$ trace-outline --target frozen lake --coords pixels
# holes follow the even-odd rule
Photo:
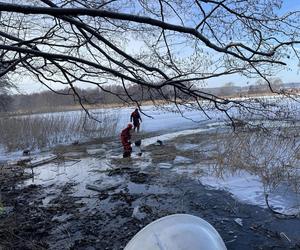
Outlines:
[[[204,164],[200,162],[196,162],[190,157],[184,157],[179,155],[171,162],[163,161],[158,164],[154,163],[151,155],[147,153],[140,158],[136,159],[134,167],[145,169],[149,167],[154,167],[168,171],[174,171],[179,174],[185,173],[189,175],[191,179],[196,179],[209,188],[221,189],[229,192],[237,199],[244,202],[261,206],[266,208],[265,195],[268,193],[271,205],[278,211],[290,214],[293,213],[299,213],[300,202],[298,193],[293,190],[282,181],[270,192],[263,183],[263,177],[243,169],[234,172],[224,169],[222,175],[214,175],[215,167],[210,163]],[[168,107],[163,110],[150,106],[143,106],[142,111],[148,116],[142,115],[141,134],[150,132],[154,132],[157,136],[143,138],[143,147],[152,146],[158,139],[165,142],[169,142],[178,145],[176,138],[183,137],[193,138],[199,134],[203,137],[212,133],[227,134],[232,132],[232,128],[228,127],[228,121],[225,114],[214,110],[207,110],[207,114],[210,119],[203,113],[195,110],[187,110],[183,113],[184,117]],[[78,184],[74,196],[91,195],[92,192],[85,189],[86,184],[92,183],[103,180],[97,184],[101,184],[121,183],[122,179],[109,178],[103,173],[98,172],[114,167],[110,160],[111,155],[121,158],[121,146],[117,143],[114,149],[108,148],[104,145],[96,145],[96,147],[87,149],[84,156],[80,157],[79,162],[69,163],[65,165],[47,164],[33,169],[35,175],[34,179],[28,181],[25,185],[34,184],[40,184],[51,187],[48,194],[55,193],[55,185],[62,185],[71,180]],[[133,108],[115,108],[102,110],[104,109],[91,110],[91,114],[97,118],[103,117],[104,111],[107,116],[113,116],[118,117],[116,128],[116,141],[118,141],[120,131],[128,124]],[[300,126],[296,118],[292,123],[288,120],[271,120],[254,119],[251,123],[263,125],[266,128],[279,128],[284,129],[292,125],[296,127]],[[211,152],[212,145],[208,143],[204,146],[199,142],[195,143],[181,142],[178,147],[182,151],[193,152],[194,155],[198,148]],[[4,148],[0,148],[0,159],[3,161],[20,159],[22,155],[21,151],[7,153]],[[73,121],[78,117],[82,115],[82,111],[72,111],[64,113]],[[236,117],[244,117],[233,108],[230,112]],[[59,112],[52,114],[40,114],[34,116],[58,116]],[[297,112],[296,105],[290,108],[297,119]],[[56,146],[53,144],[42,154],[45,155],[51,153],[51,147]],[[33,152],[33,157],[40,155],[39,149]],[[300,170],[296,168],[296,174],[295,178],[299,177]],[[100,150],[102,157],[99,158],[99,152],[96,150]],[[279,102],[275,99],[268,102]],[[299,140],[298,136],[293,140]],[[48,197],[46,203],[51,199]],[[298,168],[299,164],[293,167]],[[117,147],[118,154],[115,153]]]

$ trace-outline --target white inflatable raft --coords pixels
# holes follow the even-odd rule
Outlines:
[[[124,250],[226,250],[226,247],[221,237],[214,227],[206,221],[196,216],[185,214],[175,214],[161,218],[151,223],[139,231],[130,241],[127,245]]]

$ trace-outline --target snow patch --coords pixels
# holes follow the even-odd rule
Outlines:
[[[173,162],[175,164],[189,164],[193,163],[193,160],[189,158],[181,156],[176,156],[176,157]]]

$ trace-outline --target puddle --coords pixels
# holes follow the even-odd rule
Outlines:
[[[68,183],[74,183],[72,190],[72,195],[77,197],[84,196],[95,195],[95,191],[90,190],[86,189],[86,184],[95,185],[105,185],[112,184],[123,180],[119,177],[111,177],[107,176],[104,172],[112,167],[108,160],[105,159],[101,160],[91,157],[86,157],[88,158],[83,158],[78,161],[68,161],[64,163],[51,163],[36,167],[32,169],[25,170],[34,174],[32,178],[25,181],[21,186],[27,186],[32,184],[45,186],[46,192],[51,194],[52,193],[56,194],[58,188]],[[54,198],[58,195],[49,195],[43,199],[43,204],[46,205]]]
[[[261,179],[259,176],[253,175],[244,170],[240,170],[234,173],[226,171],[226,170],[222,172],[222,176],[217,177],[214,170],[211,169],[214,167],[205,167],[201,166],[202,170],[201,174],[195,174],[195,171],[190,171],[190,175],[195,179],[198,179],[202,184],[215,189],[225,190],[231,193],[237,200],[250,204],[258,205],[265,208],[267,207],[265,197],[265,193],[269,194],[269,204],[278,211],[283,213],[290,214],[296,214],[300,213],[300,195],[287,186],[280,183],[277,188],[270,190],[263,184]]]
[[[200,136],[194,135],[181,138],[181,143],[178,143],[179,137],[169,143],[174,142],[178,151],[177,155],[173,162],[173,166],[171,171],[174,171],[180,175],[184,174],[190,178],[198,180],[209,188],[224,190],[230,192],[234,198],[248,204],[258,205],[264,208],[267,208],[266,199],[266,194],[268,194],[268,200],[271,207],[279,212],[287,214],[300,214],[300,193],[296,192],[291,186],[292,184],[284,182],[284,177],[275,177],[273,181],[271,173],[268,177],[267,181],[273,184],[273,186],[264,184],[264,170],[261,175],[251,173],[241,168],[234,171],[229,171],[226,166],[218,166],[219,163],[213,160],[218,154],[216,148],[222,141],[209,140],[210,137],[200,134]],[[293,160],[283,158],[283,156],[296,157],[292,154],[283,154],[281,152],[290,148],[286,147],[280,150],[284,143],[278,143],[271,148],[270,140],[265,143],[271,151],[267,157],[278,154],[287,164]],[[191,152],[194,156],[194,151],[200,148],[204,151],[206,156],[198,159],[198,163],[192,164],[194,159],[180,156],[180,152]],[[291,175],[300,180],[299,176],[300,172],[296,164],[293,169],[286,169],[284,164],[281,170],[279,166],[278,171],[285,173],[291,170]],[[251,151],[257,158],[261,156],[257,151]],[[265,171],[271,171],[273,165],[271,162],[268,167],[271,169]],[[205,158],[210,159],[210,163],[205,163]],[[170,134],[166,138],[170,139],[174,136]],[[299,185],[299,182],[293,181],[294,185]],[[186,136],[190,134],[191,130],[186,132]],[[193,130],[198,133],[200,131]],[[192,139],[193,143],[189,143]],[[269,139],[266,136],[265,140]],[[219,136],[218,138],[223,138]]]

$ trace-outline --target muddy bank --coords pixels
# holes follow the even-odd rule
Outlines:
[[[143,227],[158,218],[175,213],[187,213],[201,217],[213,225],[221,235],[228,249],[300,249],[300,219],[279,219],[268,209],[242,203],[233,198],[229,192],[216,190],[204,185],[196,178],[191,178],[190,172],[193,167],[193,174],[201,175],[202,168],[195,169],[196,163],[208,164],[214,160],[212,151],[215,134],[204,136],[187,136],[164,143],[162,147],[153,145],[146,148],[142,158],[124,159],[118,157],[122,154],[119,141],[109,141],[59,148],[53,151],[66,159],[25,171],[20,167],[11,172],[7,171],[1,183],[0,249],[123,249],[127,242]]]
[[[3,249],[122,249],[135,233],[152,221],[163,216],[176,213],[189,213],[203,218],[212,224],[218,231],[222,237],[228,249],[296,249],[300,247],[299,237],[300,227],[299,219],[278,219],[268,210],[254,206],[242,204],[233,199],[230,194],[223,191],[211,190],[202,185],[183,176],[171,173],[167,170],[140,172],[129,169],[109,174],[114,175],[122,175],[126,180],[126,184],[122,187],[101,192],[94,192],[94,196],[86,197],[72,197],[72,188],[77,184],[70,182],[58,189],[58,197],[50,201],[47,207],[42,205],[45,194],[42,186],[31,185],[24,188],[16,188],[12,190],[2,191],[2,202],[7,206],[14,207],[11,212],[1,217],[0,233],[1,245]],[[131,166],[130,161],[125,166]],[[136,213],[133,215],[134,208]],[[283,234],[287,235],[288,239]]]

